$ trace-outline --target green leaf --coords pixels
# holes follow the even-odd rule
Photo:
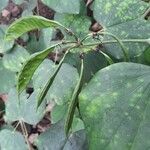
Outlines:
[[[36,144],[39,150],[47,149],[64,150],[87,150],[86,143],[86,136],[84,131],[82,130],[79,131],[69,136],[68,141],[65,134],[63,121],[61,121],[56,124],[52,125],[51,125],[50,129],[49,129],[44,133],[41,134],[38,138],[36,142]]]
[[[94,9],[93,7],[94,13],[94,18],[100,23],[104,26],[107,27],[119,24],[128,22],[129,21],[142,16],[145,11],[146,11],[149,6],[149,4],[144,2],[141,0],[131,0],[133,1],[127,0],[122,1],[120,0],[95,0],[94,3]]]
[[[63,29],[68,31],[69,30],[62,25],[55,21],[47,19],[43,17],[39,16],[29,16],[27,17],[26,17],[19,19],[10,25],[6,33],[6,37],[5,35],[6,40],[13,40],[19,37],[23,34],[29,31],[36,29],[40,29],[52,27],[55,28],[63,28]]]
[[[8,51],[13,47],[14,43],[14,41],[10,41],[8,42],[4,40],[5,33],[6,27],[7,26],[2,26],[1,24],[0,29],[0,53],[3,53]]]
[[[25,49],[22,47],[17,45],[12,49],[10,49],[12,50],[6,53],[5,54],[3,58],[3,63],[5,67],[6,68],[14,72],[16,72],[20,71],[20,68],[21,70],[23,64],[29,57],[30,56],[26,49]]]
[[[74,88],[79,78],[79,76],[77,70],[69,64],[63,63],[54,80],[51,86],[48,91],[47,95],[46,96],[47,102],[54,101],[58,104],[64,104],[68,102],[69,101]],[[48,80],[52,77],[54,73],[58,66],[59,65],[55,65],[52,61],[48,60],[45,60],[39,67],[36,71],[33,77],[33,85],[37,92],[38,93],[43,89]],[[44,71],[44,75],[43,73]]]
[[[37,111],[37,98],[36,100],[37,94],[34,92],[28,99],[28,95],[24,93],[21,94],[18,100],[17,91],[15,89],[11,89],[8,95],[8,100],[6,102],[6,110],[5,117],[4,117],[6,122],[22,121],[32,125],[35,125],[43,118],[45,109],[45,105],[43,102],[42,104]]]
[[[10,131],[10,130],[5,129],[1,131],[0,132],[0,144],[1,150],[5,150],[3,149],[10,150],[14,150],[15,147],[15,150],[21,150],[19,149],[23,150],[27,150],[28,149],[23,136],[22,137],[21,133],[17,132]]]
[[[82,58],[81,60],[81,66],[79,79],[74,89],[72,94],[70,103],[68,109],[67,116],[65,122],[65,131],[68,136],[68,134],[70,129],[72,125],[73,119],[77,105],[78,101],[78,95],[80,91],[82,86],[82,82],[84,67],[84,62]]]
[[[66,116],[68,108],[68,103],[62,105],[58,105],[56,104],[53,108],[51,112],[51,120],[53,124],[56,123],[61,120],[65,118],[66,118]]]
[[[55,44],[57,45],[54,45],[50,47],[45,50],[38,53],[36,53],[32,55],[31,56],[29,60],[25,63],[22,69],[19,74],[18,81],[18,92],[20,93],[24,90],[31,79],[35,71],[38,67],[40,65],[50,52],[54,50],[54,48],[59,44]]]
[[[67,50],[60,61],[55,70],[53,73],[53,74],[48,80],[44,86],[43,89],[42,87],[38,96],[38,106],[40,106],[40,105],[44,99],[47,94],[47,93],[49,89],[53,83],[55,79],[55,78],[57,75],[60,69],[67,54],[69,49],[67,49]]]
[[[133,20],[128,22],[113,26],[108,28],[107,31],[112,33],[116,35],[119,39],[148,39],[150,36],[149,27],[150,29],[150,21],[145,20],[140,18]],[[128,42],[124,43],[124,44],[127,48],[129,52],[130,57],[133,58],[138,55],[144,52],[144,50],[148,48],[150,45],[150,44],[146,43],[130,42],[126,43]],[[123,58],[123,53],[121,49],[119,44],[107,44],[105,46],[107,50],[111,55],[115,56],[115,58],[119,59]],[[105,37],[105,39],[113,39],[111,38]]]
[[[146,61],[150,64],[150,47],[144,51],[144,56]]]
[[[65,14],[61,14],[57,13],[55,15],[55,20],[59,22],[65,26],[66,27],[72,30],[78,38],[82,38],[88,34],[89,32],[89,30],[91,23],[90,19],[88,17],[80,15]],[[70,35],[69,37],[65,34],[67,33],[63,33],[67,36],[66,38],[70,39]]]
[[[80,0],[50,0],[52,1],[46,0],[42,0],[42,2],[57,12],[62,13],[63,13],[78,14],[80,10]]]
[[[0,10],[1,11],[6,7],[9,1],[10,0],[3,0],[5,1],[1,1]]]
[[[6,93],[10,90],[9,89],[15,86],[15,81],[16,81],[15,77],[15,73],[14,73],[10,71],[5,68],[4,67],[2,63],[2,59],[0,57],[0,93]]]
[[[145,65],[138,64],[132,63],[117,63],[103,69],[98,72],[94,77],[82,91],[79,96],[80,104],[80,109],[83,120],[85,124],[88,135],[89,141],[89,149],[92,150],[98,149],[109,150],[125,150],[129,149],[134,150],[147,150],[150,146],[149,140],[150,136],[149,132],[150,116],[150,102],[149,104],[150,98],[150,67]]]
[[[120,40],[129,39],[148,39],[150,36],[149,27],[150,29],[150,24],[149,20],[145,20],[143,15],[145,11],[150,7],[149,3],[147,3],[141,0],[131,0],[133,1],[127,0],[121,1],[117,0],[111,1],[113,0],[95,0],[93,8],[94,12],[95,19],[103,26],[103,30],[111,33],[118,37]],[[135,58],[136,57],[143,52],[149,45],[148,43],[132,42],[127,42],[123,44],[128,48],[130,59],[131,57],[133,62]],[[118,43],[114,44],[105,44],[105,45],[107,52],[117,59],[123,59],[123,53]],[[104,40],[112,40],[112,38],[105,36]]]

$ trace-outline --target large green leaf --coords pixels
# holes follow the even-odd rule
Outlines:
[[[55,20],[59,22],[65,26],[66,27],[72,30],[78,38],[82,38],[87,34],[89,33],[89,30],[91,23],[90,19],[88,17],[80,15],[67,14],[63,14],[57,13],[55,15]],[[67,36],[66,38],[68,37],[70,40],[70,37]]]
[[[117,0],[95,0],[93,8],[94,12],[95,19],[102,25],[105,31],[110,32],[117,36],[120,40],[127,39],[148,39],[150,35],[149,29],[150,27],[150,22],[145,20],[143,15],[146,10],[150,7],[150,3],[147,3],[141,0],[123,0],[125,1]],[[125,44],[129,52],[131,58],[133,58],[142,53],[149,45],[148,43],[128,42],[130,43]],[[108,52],[116,58],[118,59],[122,59],[123,58],[123,54],[119,44],[117,43],[118,44],[105,45]],[[108,37],[103,38],[105,39],[103,40],[113,39]]]
[[[6,93],[10,90],[9,89],[15,86],[15,81],[16,81],[15,77],[15,73],[14,73],[10,71],[5,68],[4,68],[1,57],[0,59],[0,93]]]
[[[149,4],[144,2],[141,0],[123,0],[125,1],[119,0],[95,0],[94,3],[94,15],[95,19],[99,22],[104,26],[107,27],[119,24],[124,23],[128,21],[132,20],[136,18],[141,17],[141,16],[146,10],[149,6]]]
[[[28,148],[25,142],[24,138],[21,134],[21,133],[13,131],[12,131],[5,129],[1,131],[0,132],[0,146],[1,150],[15,150],[13,149],[17,150],[21,150],[19,149],[23,150],[27,150]]]
[[[58,105],[63,104],[69,101],[74,88],[79,78],[79,76],[77,71],[75,68],[68,64],[64,63],[61,67],[54,80],[49,90],[48,91],[46,98],[47,98],[47,101],[54,100]],[[35,74],[33,77],[33,85],[37,92],[38,92],[44,87],[47,82],[48,79],[52,77],[53,74],[57,67],[53,62],[49,60],[45,60],[39,67],[35,73]]]
[[[35,71],[38,67],[40,65],[50,52],[54,50],[54,48],[59,44],[55,44],[57,45],[54,45],[50,47],[45,50],[38,53],[36,53],[32,55],[31,56],[29,59],[24,65],[22,69],[19,74],[18,81],[18,91],[19,93],[23,91],[24,90],[31,79]]]
[[[18,96],[17,93],[15,89],[11,89],[8,95],[8,100],[6,102],[6,106],[5,121],[9,123],[10,122],[18,121],[22,121],[27,123],[30,124],[35,125],[43,118],[45,109],[45,105],[43,102],[42,104],[37,111],[37,96],[35,92],[28,98],[28,95],[24,93],[21,94],[18,100]]]
[[[23,34],[29,31],[36,29],[40,29],[52,27],[55,28],[62,28],[66,30],[69,30],[64,27],[64,26],[57,22],[52,20],[50,20],[40,16],[30,16],[26,17],[19,19],[10,25],[6,33],[6,37],[4,37],[8,40],[12,40],[15,39],[19,37]]]
[[[80,10],[80,0],[49,0],[51,1],[47,0],[42,0],[45,4],[57,12],[62,13],[63,13],[78,14]]]
[[[26,49],[25,49],[22,47],[17,45],[12,49],[10,49],[12,50],[6,53],[5,54],[3,58],[3,63],[5,67],[6,68],[12,71],[16,72],[20,71],[20,68],[21,70],[23,64],[29,57],[30,56]]]
[[[36,142],[36,144],[39,150],[47,149],[52,150],[83,150],[87,150],[86,139],[85,131],[81,130],[69,136],[68,141],[64,130],[64,125],[63,121],[61,121],[56,124],[52,125],[46,132],[41,134],[38,138]]]
[[[5,33],[6,27],[7,26],[2,26],[1,24],[0,29],[0,53],[2,53],[8,51],[13,47],[14,41],[10,41],[8,42],[4,40]]]
[[[145,65],[138,64],[132,63],[116,63],[118,64],[111,65],[99,71],[89,83],[82,91],[79,96],[80,104],[80,108],[81,114],[85,124],[89,139],[89,149],[92,150],[100,149],[105,150],[129,150],[127,149],[136,150],[147,150],[150,146],[149,140],[150,136],[149,130],[150,130],[150,93],[150,67]]]

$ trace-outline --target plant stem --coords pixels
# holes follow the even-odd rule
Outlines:
[[[28,146],[29,150],[32,150],[31,146],[28,140],[28,133],[25,125],[23,121],[20,121],[21,130],[22,130],[24,137]]]
[[[120,42],[126,43],[130,42],[137,43],[148,43],[149,44],[147,39],[123,39],[119,41],[122,41]],[[93,46],[101,44],[106,44],[117,43],[117,41],[115,40],[105,40],[107,41],[96,42],[94,43],[84,44],[81,46]]]

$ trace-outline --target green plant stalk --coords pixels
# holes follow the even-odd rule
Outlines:
[[[150,44],[148,39],[123,39],[119,41],[122,41],[120,42],[126,43],[130,42],[135,43],[145,43]],[[96,43],[83,44],[83,46],[93,46],[101,44],[106,44],[117,43],[117,41],[115,40],[106,40],[108,41],[94,42]]]
[[[125,47],[123,43],[118,37],[111,33],[107,32],[100,32],[97,34],[104,35],[102,34],[112,36],[120,45],[120,46],[122,49],[122,51],[124,55],[124,59],[125,61],[129,61],[128,49]]]
[[[72,48],[77,47],[75,46],[77,45],[73,46],[69,48],[68,49],[65,53],[63,57],[59,63],[57,68],[53,74],[53,75],[47,82],[44,87],[41,91],[38,96],[38,98],[37,109],[39,107],[46,95],[48,91],[56,76],[59,70],[62,65],[63,62],[67,54],[70,50],[70,49],[74,49]]]
[[[67,117],[65,123],[65,132],[68,137],[69,131],[70,130],[73,120],[73,118],[75,111],[77,105],[78,99],[77,100],[79,89],[80,91],[81,83],[83,75],[84,66],[83,59],[81,59],[81,67],[79,80],[74,90],[72,95],[70,104],[68,110]]]
[[[113,61],[106,53],[105,53],[101,51],[100,52],[103,56],[104,54],[104,56],[109,63],[110,65],[115,63]]]

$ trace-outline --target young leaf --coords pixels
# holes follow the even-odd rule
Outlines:
[[[40,16],[28,16],[30,17],[26,17],[19,19],[10,25],[6,33],[5,38],[7,40],[12,40],[16,39],[22,35],[23,34],[29,31],[36,29],[40,29],[52,27],[55,28],[63,28],[63,29],[68,31],[68,29],[64,27],[64,26],[57,22],[52,20],[50,20]]]
[[[81,83],[83,75],[83,70],[84,66],[83,59],[81,59],[81,67],[79,80],[74,90],[71,98],[70,103],[68,110],[67,118],[65,122],[65,131],[67,136],[68,134],[72,124],[75,111],[77,104],[78,100],[77,102],[78,98],[77,99],[78,95],[81,85]]]
[[[68,52],[67,50],[63,57],[59,63],[59,64],[53,74],[48,80],[45,85],[41,90],[41,91],[38,96],[38,102],[37,106],[38,108],[44,99],[47,93],[55,78],[62,65],[63,62]]]
[[[31,79],[35,71],[38,67],[40,65],[50,52],[54,50],[54,48],[59,44],[55,44],[57,45],[54,45],[50,47],[43,51],[33,54],[30,58],[24,65],[22,69],[19,74],[18,79],[18,86],[17,84],[18,93],[20,93],[24,90]]]
[[[149,132],[150,128],[150,102],[150,67],[145,65],[132,63],[118,63],[109,66],[99,71],[83,90],[81,92],[79,96],[80,106],[80,110],[83,120],[85,124],[88,135],[89,141],[89,149],[92,150],[101,149],[114,150],[128,150],[126,149],[138,150],[142,149],[145,150],[149,148],[150,146],[149,140],[150,136]]]

